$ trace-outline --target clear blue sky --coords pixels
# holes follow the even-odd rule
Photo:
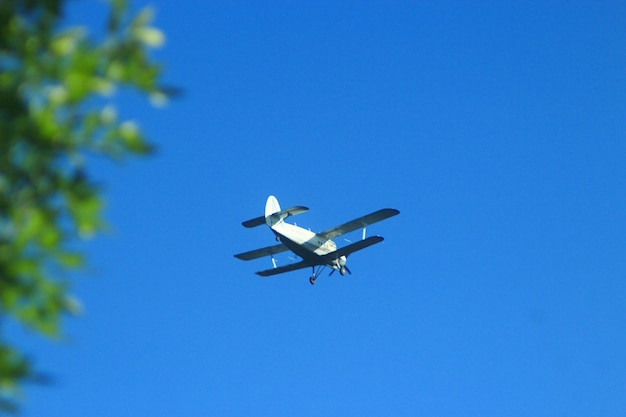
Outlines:
[[[185,89],[185,95],[159,111],[128,97],[121,101],[121,116],[136,119],[160,149],[153,158],[116,165],[97,162],[96,175],[104,181],[112,232],[86,244],[91,263],[74,288],[85,307],[84,316],[66,321],[66,337],[61,344],[27,338],[38,367],[56,376],[55,386],[28,388],[24,416],[519,416],[626,416],[626,8],[625,2],[304,2],[156,1],[157,25],[167,34],[167,45],[155,55],[164,63],[166,80]],[[385,236],[385,242],[350,257],[351,277],[323,275],[313,288],[305,270],[263,279],[253,273],[272,266],[268,258],[242,263],[232,254],[275,243],[268,229],[244,229],[239,222],[262,214],[267,196],[274,193],[283,206],[306,205],[312,210],[294,219],[298,224],[319,231],[385,206],[399,209],[402,214],[370,228],[369,233]],[[68,22],[95,24],[104,18],[92,1],[70,2]],[[286,255],[277,257],[280,264],[291,262]]]

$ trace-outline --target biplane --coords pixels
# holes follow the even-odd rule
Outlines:
[[[399,214],[399,210],[388,208],[382,209],[321,232],[316,233],[285,221],[289,217],[307,212],[309,208],[302,206],[297,206],[282,210],[276,198],[272,195],[267,198],[265,209],[265,215],[245,221],[241,224],[248,229],[266,224],[271,229],[279,243],[274,245],[234,255],[236,258],[247,261],[267,256],[271,257],[273,268],[256,272],[256,274],[265,277],[276,275],[309,267],[313,269],[309,280],[312,285],[326,267],[331,268],[330,276],[338,270],[341,275],[352,274],[347,265],[347,257],[351,254],[383,241],[383,237],[377,236],[366,237],[366,227],[375,223]],[[361,240],[340,248],[332,239],[351,232],[362,228]],[[290,251],[300,257],[300,261],[283,266],[277,266],[274,254]]]

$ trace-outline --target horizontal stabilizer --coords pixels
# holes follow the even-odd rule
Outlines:
[[[270,269],[262,271],[256,272],[257,275],[265,277],[271,276],[292,271],[301,269],[311,267],[311,264],[304,261],[301,261],[296,263],[280,267]]]
[[[372,236],[365,239],[354,243],[327,254],[322,257],[327,260],[332,260],[337,259],[343,256],[347,256],[357,251],[361,250],[378,243],[383,241],[385,239],[379,236]]]
[[[297,215],[305,212],[309,210],[307,207],[301,206],[295,206],[272,214],[266,218],[265,216],[262,216],[255,218],[242,222],[242,225],[247,228],[251,228],[259,226],[267,223],[268,217],[271,221],[271,224],[274,224],[288,217],[293,215]]]
[[[332,239],[338,236],[346,234],[358,229],[363,228],[374,223],[378,222],[399,214],[398,210],[389,208],[385,208],[353,220],[336,227],[329,229],[318,234],[318,236],[328,239]]]
[[[242,222],[242,225],[247,228],[251,228],[266,224],[265,216],[261,216],[256,218]]]
[[[284,252],[288,250],[287,246],[281,243],[282,244],[275,245],[254,250],[234,255],[236,258],[247,261],[255,259],[266,256],[271,256],[278,253]]]
[[[295,206],[272,214],[266,218],[271,220],[267,224],[274,224],[288,217],[295,215],[301,214],[309,210],[307,207],[301,206]]]

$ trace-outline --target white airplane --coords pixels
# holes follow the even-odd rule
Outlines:
[[[274,268],[257,272],[256,274],[265,277],[310,267],[312,268],[312,274],[309,280],[312,285],[314,283],[326,266],[332,268],[331,275],[337,270],[343,275],[351,273],[346,264],[347,256],[354,252],[358,251],[380,242],[384,239],[379,236],[365,237],[367,226],[399,214],[399,210],[386,208],[318,233],[285,222],[286,218],[309,211],[307,207],[297,206],[282,210],[276,198],[272,195],[267,198],[264,216],[257,217],[243,222],[243,226],[249,228],[267,224],[275,235],[280,244],[233,255],[237,258],[246,261],[270,255]],[[331,239],[359,229],[363,229],[361,240],[339,249]],[[289,250],[299,256],[303,260],[284,266],[278,267],[273,255]]]

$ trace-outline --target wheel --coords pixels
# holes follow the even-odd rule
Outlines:
[[[313,276],[311,276],[309,280],[311,285],[314,285],[316,280],[317,279]]]

